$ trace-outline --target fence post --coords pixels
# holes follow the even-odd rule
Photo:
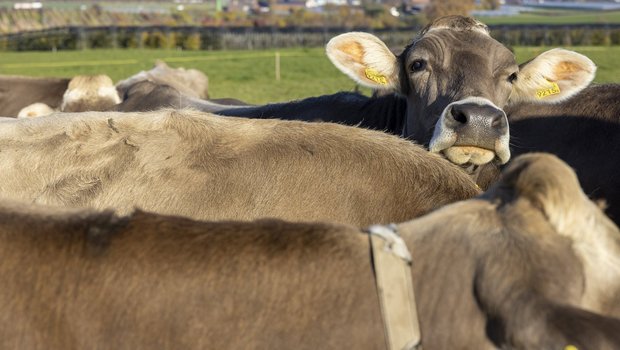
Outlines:
[[[84,29],[85,28],[81,26],[77,28],[78,40],[78,47],[80,50],[84,50],[88,48],[87,37],[86,30]]]
[[[117,49],[118,47],[118,30],[116,26],[112,26],[110,29],[110,35],[111,45],[113,49]]]

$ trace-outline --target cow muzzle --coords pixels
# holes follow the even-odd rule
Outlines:
[[[452,162],[459,165],[471,164],[478,165],[486,164],[496,159],[503,164],[510,159],[508,122],[505,112],[486,99],[477,97],[471,97],[450,104],[444,110],[435,127],[433,136],[429,146],[430,152],[442,153]]]

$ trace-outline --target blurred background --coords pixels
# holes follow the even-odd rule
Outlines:
[[[161,59],[173,66],[201,69],[209,76],[212,97],[234,97],[253,103],[281,101],[357,88],[353,82],[335,69],[324,55],[323,47],[330,38],[338,34],[354,30],[374,33],[397,53],[412,40],[416,32],[433,19],[448,14],[461,14],[474,16],[489,26],[493,37],[513,49],[519,61],[526,60],[551,47],[569,47],[592,58],[599,67],[597,82],[618,81],[620,76],[617,58],[620,52],[620,0],[574,1],[546,0],[237,0],[178,0],[122,1],[49,0],[45,1],[0,1],[0,74],[69,77],[79,74],[107,74],[116,81],[151,67],[156,59]]]

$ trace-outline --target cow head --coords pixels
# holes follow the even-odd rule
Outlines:
[[[182,68],[183,67],[173,68],[169,67],[164,61],[157,60],[154,67],[148,71],[142,71],[132,76],[117,83],[116,87],[122,96],[134,85],[142,81],[150,81],[157,84],[168,85],[179,91],[186,96],[195,98],[206,99],[209,97],[208,92],[208,76],[199,70]]]
[[[502,202],[507,203],[520,201],[529,203],[529,207],[536,208],[541,211],[554,231],[572,241],[572,247],[579,258],[587,279],[582,297],[583,306],[592,311],[605,313],[612,312],[620,312],[617,296],[620,291],[620,230],[596,203],[592,202],[581,189],[576,173],[565,163],[553,155],[541,153],[530,153],[518,157],[505,168],[500,179],[483,197],[502,198]]]
[[[61,111],[66,112],[103,111],[110,109],[113,106],[121,102],[121,99],[110,77],[106,75],[96,75],[92,76],[82,75],[78,75],[71,79],[69,83],[66,91],[63,96],[61,107]]]
[[[457,164],[485,164],[496,158],[500,163],[505,163],[510,159],[508,122],[503,108],[510,103],[529,101],[539,101],[543,103],[554,103],[571,97],[590,83],[594,76],[596,68],[592,61],[581,54],[561,49],[553,49],[520,66],[516,62],[512,52],[490,36],[486,25],[468,17],[448,16],[437,20],[425,28],[399,56],[395,56],[379,38],[367,33],[355,32],[343,34],[331,39],[326,48],[328,56],[337,67],[359,83],[374,89],[394,91],[406,97],[408,104],[403,136],[411,138],[429,147],[430,151],[443,153],[448,159]]]

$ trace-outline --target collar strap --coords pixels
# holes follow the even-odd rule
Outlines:
[[[398,234],[394,225],[385,226],[375,225],[368,228],[377,290],[379,297],[388,350],[421,350],[421,335],[414,295],[411,273],[411,255],[404,241]]]

